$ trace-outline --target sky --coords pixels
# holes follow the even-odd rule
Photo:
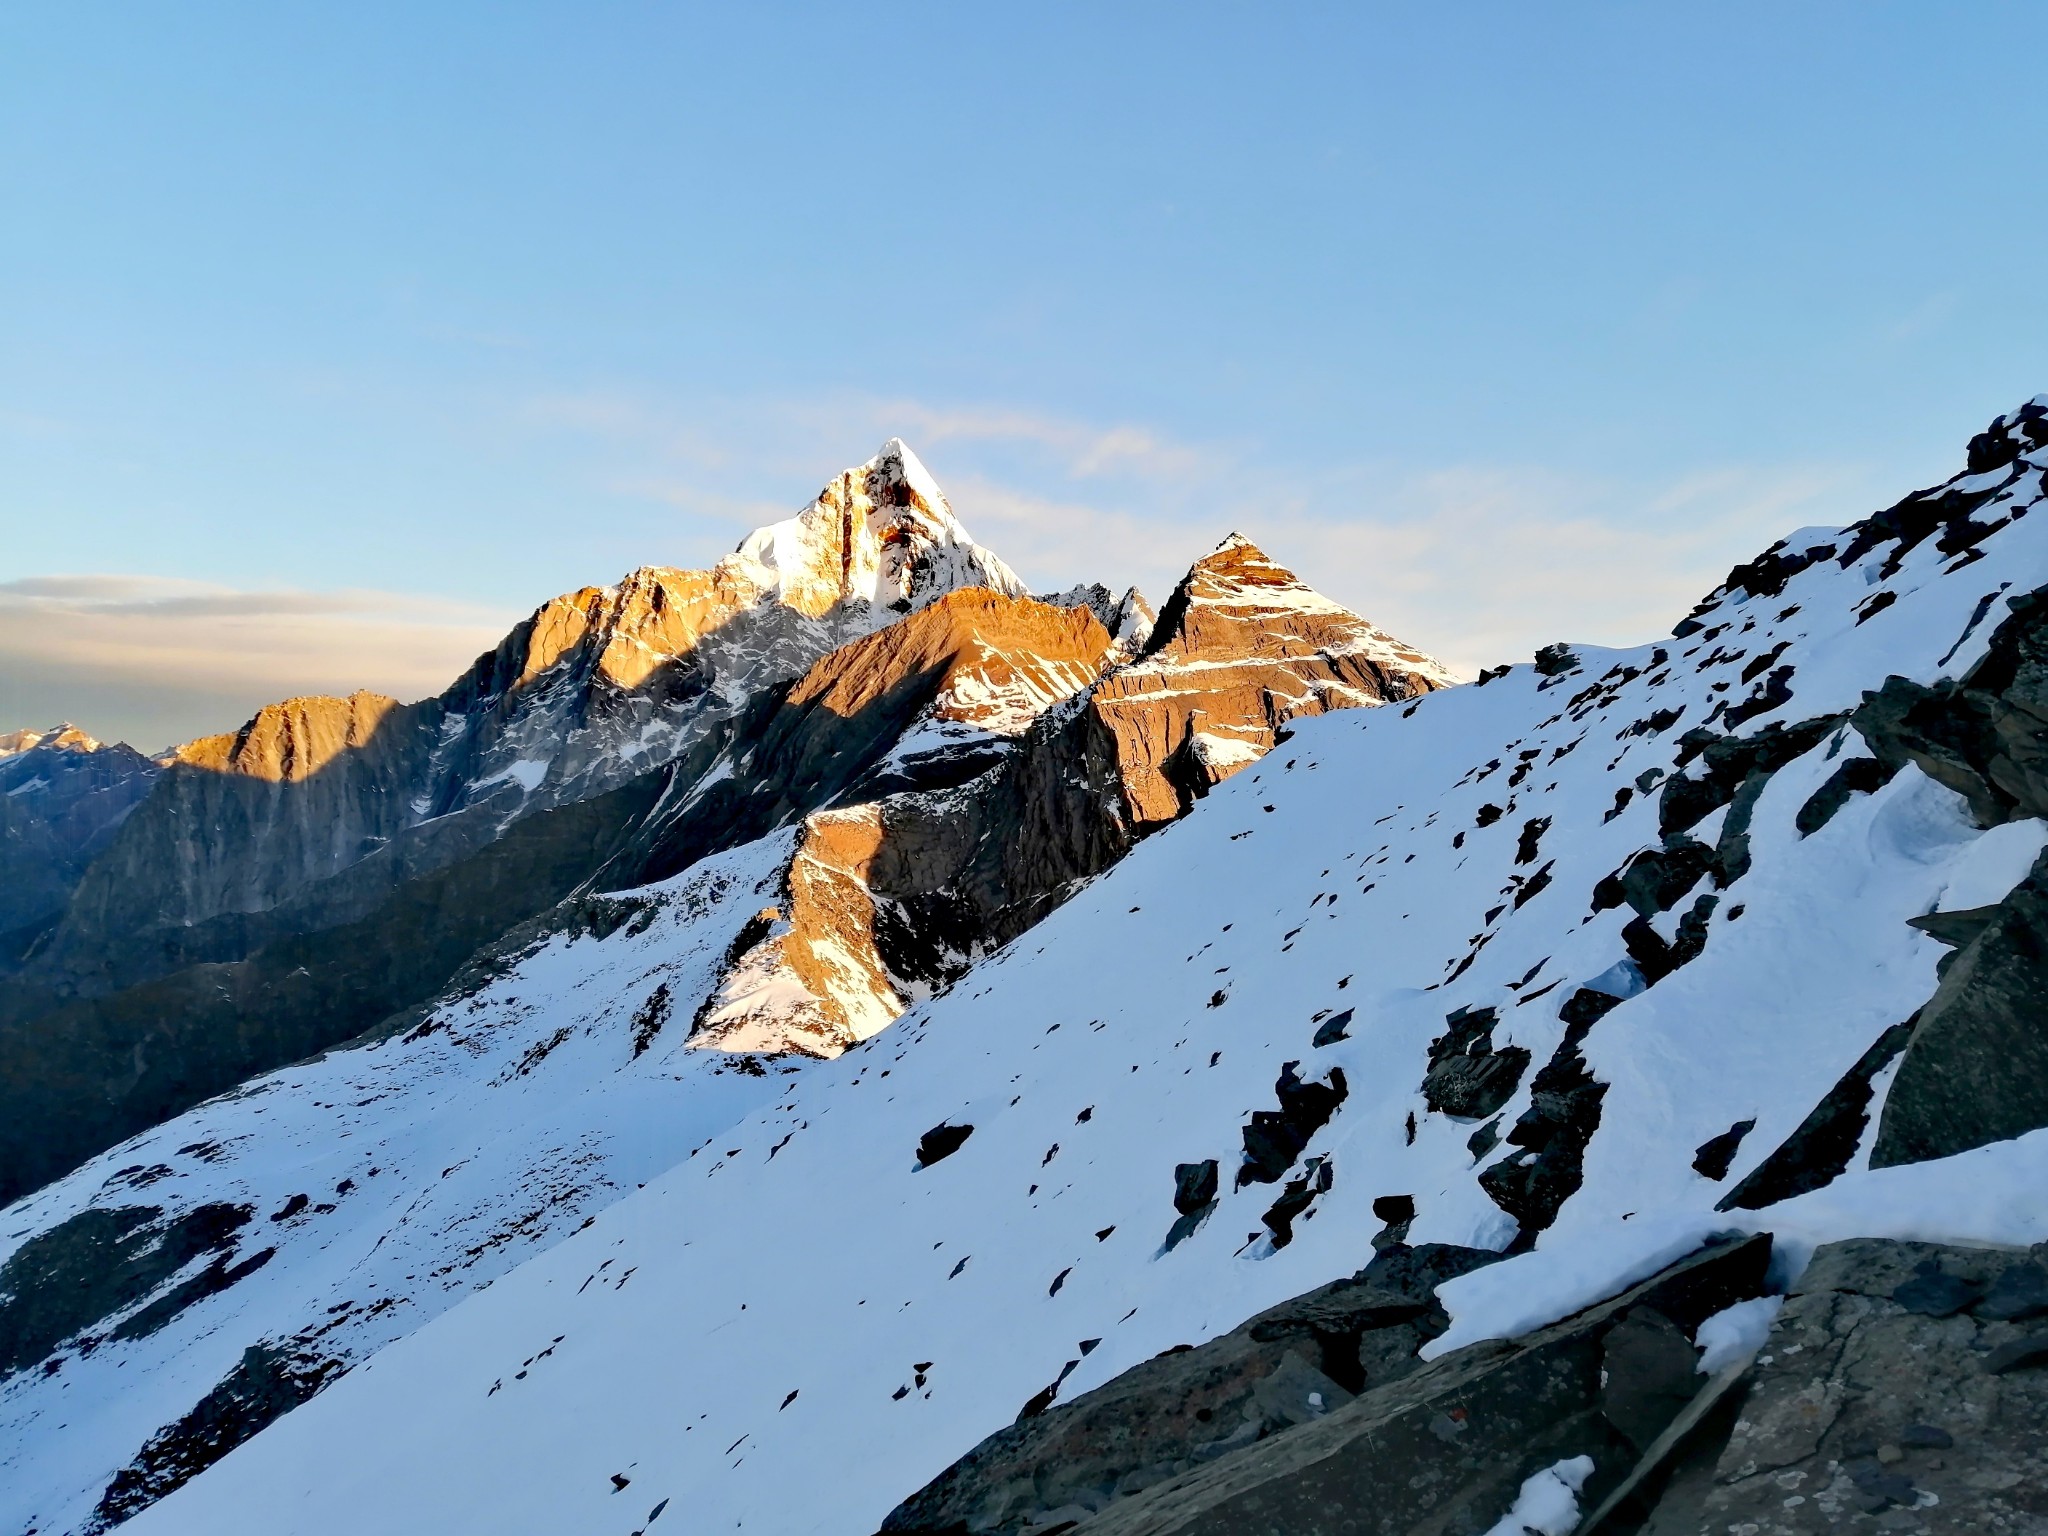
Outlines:
[[[1731,566],[1797,526],[1846,522],[1957,470],[1966,438],[2048,384],[2039,283],[2048,218],[2036,190],[2038,6],[1921,3],[1154,5],[195,4],[6,7],[0,30],[0,730],[66,719],[148,749],[234,725],[269,698],[367,687],[409,698],[433,693],[537,603],[645,564],[704,566],[899,434],[926,460],[966,525],[1042,591],[1090,578],[1163,596],[1189,562],[1238,529],[1332,596],[1468,672],[1556,639],[1629,644],[1666,629]]]

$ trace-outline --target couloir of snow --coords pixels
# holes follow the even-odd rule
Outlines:
[[[2048,516],[2015,516],[1970,558],[1947,560],[1928,539],[1885,576],[1888,543],[1848,569],[1822,559],[1769,598],[1723,592],[1690,638],[1582,656],[1581,672],[1548,682],[1529,667],[1399,707],[1318,717],[958,986],[838,1060],[812,1066],[593,1223],[388,1348],[136,1520],[137,1532],[871,1532],[888,1509],[1063,1375],[1062,1400],[1366,1262],[1376,1196],[1414,1197],[1412,1239],[1504,1247],[1515,1229],[1477,1185],[1470,1124],[1427,1112],[1419,1092],[1427,1046],[1458,1006],[1498,1007],[1496,1038],[1546,1060],[1563,1035],[1558,1003],[1623,964],[1624,908],[1591,912],[1592,886],[1657,837],[1654,793],[1607,817],[1620,788],[1675,762],[1678,734],[1755,691],[1740,668],[1782,641],[1792,697],[1740,729],[1846,710],[1893,672],[1925,681],[1966,671],[2003,615],[1995,598],[2048,584]],[[1527,1328],[1730,1225],[1784,1230],[1791,1252],[1856,1230],[1993,1242],[2048,1238],[2048,1132],[1908,1169],[1863,1168],[1780,1208],[1720,1218],[1713,1203],[1780,1143],[1875,1038],[1930,996],[1943,948],[1904,920],[1997,898],[2043,845],[2037,823],[1977,831],[1955,796],[1910,767],[1802,839],[1792,817],[1859,741],[1842,731],[1776,773],[1754,811],[1751,869],[1724,893],[1701,956],[1603,1017],[1583,1047],[1607,1092],[1580,1188],[1532,1252],[1446,1288],[1459,1339]],[[1309,1077],[1343,1068],[1350,1096],[1307,1148],[1335,1178],[1277,1252],[1259,1222],[1278,1186],[1229,1187],[1244,1125],[1290,1061]],[[1227,1170],[1219,1208],[1193,1236],[1165,1253],[1175,1164],[1213,1157]],[[1742,1118],[1756,1120],[1727,1181],[1693,1172],[1694,1149]],[[2022,460],[1983,524],[2038,504],[2042,473]],[[951,1156],[919,1168],[919,1138],[942,1122],[974,1130]],[[1317,1018],[1352,1008],[1348,1039],[1313,1049]],[[1667,729],[1638,728],[1656,711],[1683,708]],[[1877,586],[1897,600],[1856,620]],[[1530,1102],[1527,1075],[1503,1124]]]

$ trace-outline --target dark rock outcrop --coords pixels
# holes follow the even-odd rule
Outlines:
[[[1170,1351],[1074,1401],[992,1436],[890,1515],[883,1532],[1046,1533],[1074,1529],[1082,1536],[1217,1536],[1251,1530],[1414,1536],[1486,1530],[1513,1504],[1524,1477],[1577,1455],[1592,1457],[1578,1531],[1676,1536],[1870,1530],[2027,1531],[2041,1520],[2048,1453],[2048,1246],[2024,1252],[1869,1240],[1834,1243],[1816,1252],[1756,1354],[1701,1376],[1692,1337],[1706,1317],[1765,1292],[1771,1240],[1761,1237],[1717,1242],[1618,1296],[1519,1339],[1476,1344],[1423,1365],[1413,1351],[1443,1326],[1433,1287],[1471,1264],[1466,1250],[1393,1249],[1362,1274],[1281,1305],[1199,1349]],[[1345,1375],[1353,1352],[1372,1361],[1361,1375]]]
[[[1478,1181],[1489,1197],[1518,1223],[1526,1241],[1553,1222],[1564,1201],[1577,1191],[1583,1179],[1583,1154],[1598,1126],[1607,1086],[1592,1077],[1579,1049],[1591,1024],[1568,1024],[1564,1040],[1531,1083],[1531,1104],[1504,1136],[1516,1151],[1483,1169]]]
[[[151,1437],[132,1464],[118,1472],[101,1495],[89,1531],[110,1529],[179,1487],[279,1417],[308,1400],[346,1369],[342,1362],[311,1353],[268,1344],[249,1347],[231,1372],[186,1414]]]
[[[1943,1156],[2048,1126],[2048,1032],[2040,1028],[2040,999],[2048,993],[2048,859],[2042,860],[2006,898],[1987,911],[1952,915],[1961,927],[1928,926],[1938,937],[1967,939],[1944,963],[1937,992],[1921,1010],[1884,1108],[1871,1162],[1881,1167]],[[1925,687],[1896,676],[1864,700],[1852,719],[1879,762],[1894,768],[1909,762],[1963,797],[1980,826],[2048,814],[2048,595],[2031,593],[2009,600],[2010,614],[1992,634],[1984,657],[1961,678]]]
[[[153,1331],[183,1307],[229,1282],[224,1278],[240,1232],[254,1214],[248,1207],[209,1202],[167,1222],[158,1206],[90,1207],[20,1246],[0,1268],[0,1379],[46,1358],[59,1346],[154,1295],[152,1303],[119,1324],[124,1336],[139,1337]],[[211,1255],[215,1262],[184,1283],[155,1295],[186,1266]]]
[[[1497,1009],[1489,1008],[1462,1008],[1446,1017],[1447,1031],[1429,1045],[1428,1064],[1421,1091],[1430,1110],[1462,1118],[1482,1119],[1499,1111],[1512,1097],[1532,1057],[1526,1049],[1512,1045],[1495,1050],[1491,1034],[1498,1021]]]
[[[1668,1336],[1687,1337],[1708,1315],[1761,1292],[1769,1257],[1768,1237],[1712,1245],[1619,1296],[1519,1340],[1479,1343],[1425,1364],[1414,1359],[1420,1313],[1364,1331],[1362,1340],[1400,1337],[1401,1361],[1346,1396],[1305,1350],[1273,1374],[1296,1384],[1311,1370],[1324,1378],[1322,1411],[1240,1410],[1240,1429],[1185,1456],[1154,1461],[1142,1479],[1121,1472],[1160,1447],[1122,1443],[1115,1437],[1171,1411],[1165,1401],[1205,1369],[1242,1361],[1262,1329],[1270,1334],[1350,1305],[1342,1288],[1310,1293],[1197,1350],[1142,1365],[1039,1424],[1064,1432],[1022,1460],[1002,1431],[890,1515],[883,1531],[1055,1531],[1062,1512],[1090,1536],[1198,1536],[1249,1531],[1411,1533],[1485,1530],[1511,1503],[1530,1472],[1572,1456],[1591,1453],[1598,1468],[1585,1496],[1595,1499],[1616,1484],[1637,1455],[1637,1436],[1653,1438],[1684,1403]],[[1057,1469],[1086,1459],[1089,1474],[1067,1481]]]
[[[1013,1532],[1046,1527],[1045,1512],[1069,1507],[1082,1517],[1112,1500],[1324,1416],[1369,1386],[1390,1383],[1422,1367],[1414,1352],[1449,1323],[1433,1296],[1436,1285],[1498,1257],[1475,1250],[1435,1245],[1385,1250],[1364,1270],[1261,1313],[1229,1333],[1196,1348],[1170,1350],[1068,1404],[1049,1407],[990,1437],[892,1513],[883,1525],[886,1532]]]

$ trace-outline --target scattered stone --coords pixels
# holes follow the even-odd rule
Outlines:
[[[1303,1081],[1298,1074],[1299,1061],[1284,1063],[1274,1089],[1281,1107],[1276,1111],[1255,1111],[1243,1131],[1244,1159],[1235,1179],[1239,1189],[1252,1182],[1276,1183],[1294,1163],[1315,1132],[1325,1125],[1349,1093],[1342,1068],[1332,1068],[1327,1082]]]
[[[1214,1158],[1200,1162],[1179,1164],[1175,1170],[1175,1190],[1173,1202],[1177,1213],[1187,1215],[1202,1211],[1215,1201],[1218,1188],[1218,1163]]]
[[[1312,1048],[1322,1048],[1349,1038],[1348,1027],[1355,1015],[1355,1009],[1345,1009],[1332,1016],[1317,1029],[1312,1040]]]
[[[1743,1140],[1755,1126],[1754,1118],[1736,1122],[1728,1131],[1709,1139],[1698,1148],[1692,1164],[1694,1170],[1710,1180],[1718,1181],[1726,1177]]]
[[[973,1133],[973,1125],[952,1125],[943,1122],[929,1130],[921,1137],[916,1150],[917,1169],[927,1168],[957,1151]]]
[[[1515,1045],[1494,1051],[1491,1036],[1498,1019],[1497,1009],[1485,1008],[1460,1008],[1446,1017],[1447,1030],[1429,1046],[1428,1063],[1421,1090],[1430,1110],[1463,1118],[1483,1118],[1500,1110],[1514,1094],[1531,1059],[1529,1051]]]

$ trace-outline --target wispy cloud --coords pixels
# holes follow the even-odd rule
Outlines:
[[[127,738],[148,749],[202,732],[232,729],[263,703],[290,696],[369,689],[409,699],[437,692],[501,635],[518,614],[416,594],[375,591],[244,590],[197,582],[113,572],[31,577],[0,583],[0,720],[40,726],[68,716],[106,738]]]

